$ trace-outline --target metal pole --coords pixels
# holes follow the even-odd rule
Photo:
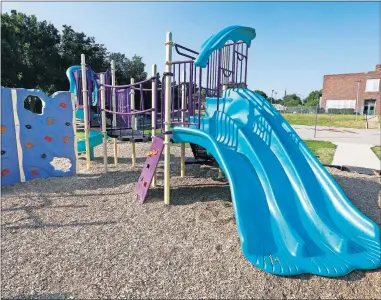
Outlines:
[[[272,90],[271,97],[271,104],[273,104],[273,94],[274,90]]]
[[[102,84],[101,88],[101,107],[102,111],[101,115],[102,119],[102,124],[103,144],[103,153],[104,169],[106,173],[107,171],[107,141],[106,122],[106,117],[105,106],[106,98],[105,87]],[[100,83],[105,85],[105,75],[101,73],[100,78]]]
[[[112,127],[115,128],[116,128],[117,125],[116,118],[117,117],[115,113],[116,111],[116,89],[114,88],[112,88],[112,109],[114,113],[112,117]],[[115,62],[113,59],[111,62],[111,83],[114,87],[116,84],[116,77]],[[117,139],[115,138],[113,139],[114,151],[114,165],[117,166],[118,162],[118,152]]]
[[[131,86],[130,108],[130,110],[132,113],[135,109],[135,91],[134,86]],[[135,167],[136,165],[136,152],[135,141],[133,137],[131,142],[132,158],[132,166]],[[135,130],[136,130],[136,116],[134,115],[132,115],[131,121],[131,125],[132,131]],[[131,78],[131,85],[135,84],[134,83],[134,78]]]
[[[356,104],[356,122],[358,119],[358,107],[359,93],[359,89],[360,83],[361,82],[357,81],[357,89]]]
[[[183,123],[182,126],[184,127],[185,118],[186,98],[186,68],[184,68],[183,77],[182,89],[181,100],[181,122]],[[181,177],[183,178],[185,175],[185,143],[181,143]],[[199,109],[200,111],[200,106]]]
[[[157,109],[156,105],[157,101],[157,94],[156,79],[152,80],[152,109],[153,109],[151,117],[152,127],[152,140],[156,135],[156,123]],[[156,77],[157,73],[157,68],[156,64],[153,64],[152,67],[152,77]],[[151,185],[152,187],[156,187],[157,181],[156,170],[155,172],[152,181]]]
[[[81,53],[81,62],[82,84],[83,102],[84,116],[84,120],[85,142],[86,158],[87,164],[87,170],[91,169],[90,168],[90,153],[89,132],[89,115],[88,110],[89,112],[88,103],[88,96],[87,85],[86,70],[85,55]]]
[[[318,101],[316,108],[315,124],[314,133],[314,138],[316,138],[316,131],[317,127],[318,115],[319,102]]]
[[[169,133],[171,122],[171,84],[172,80],[171,76],[167,76],[165,83],[165,121],[164,150],[164,203],[168,206],[170,203],[170,133]],[[172,58],[172,49],[173,45],[172,38],[172,33],[168,31],[166,38],[166,54],[165,71],[167,74],[171,72]]]

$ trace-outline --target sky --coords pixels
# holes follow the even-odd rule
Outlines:
[[[288,94],[296,93],[305,98],[311,90],[322,89],[323,75],[344,73],[365,72],[374,70],[376,64],[380,63],[381,45],[380,36],[381,2],[6,2],[2,2],[2,13],[9,12],[13,9],[26,14],[34,14],[40,20],[47,20],[61,30],[64,24],[72,26],[73,29],[94,37],[96,41],[105,45],[110,52],[122,52],[130,58],[135,54],[143,57],[147,73],[151,74],[152,64],[157,64],[159,73],[164,72],[166,32],[171,31],[174,42],[195,50],[199,51],[202,43],[214,33],[230,25],[239,25],[253,27],[256,31],[256,37],[253,41],[249,50],[248,75],[248,87],[253,90],[262,90],[270,96],[273,89],[277,94],[277,98],[283,97],[286,89]]]

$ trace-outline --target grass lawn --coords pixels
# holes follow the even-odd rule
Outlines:
[[[304,140],[305,143],[308,148],[312,151],[314,155],[318,157],[318,158],[322,164],[331,164],[334,156],[335,151],[337,146],[331,142],[323,141],[308,140]]]
[[[371,148],[372,150],[379,159],[381,160],[381,146],[375,146]]]
[[[358,120],[356,121],[356,115],[332,115],[332,120],[330,120],[330,114],[318,114],[318,120],[317,125],[322,126],[338,127],[355,128],[364,129],[365,125],[364,116],[358,116]],[[286,114],[282,114],[285,119],[292,125],[304,125],[315,126],[315,114],[292,114],[288,113]]]
[[[85,137],[85,133],[83,132],[78,132],[77,130],[76,135],[78,140],[86,138]]]

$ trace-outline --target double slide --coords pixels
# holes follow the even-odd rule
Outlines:
[[[373,269],[381,266],[380,228],[357,209],[350,201],[331,176],[305,145],[292,128],[268,101],[251,90],[245,89],[225,90],[223,97],[219,99],[219,110],[217,111],[217,98],[207,98],[206,116],[201,119],[201,129],[177,127],[173,129],[174,142],[187,142],[197,144],[205,148],[217,161],[229,181],[238,231],[244,255],[251,263],[264,271],[279,275],[292,275],[307,273],[333,277],[345,275],[355,269]]]

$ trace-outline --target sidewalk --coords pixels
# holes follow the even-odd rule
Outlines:
[[[304,140],[312,140],[329,141],[337,145],[337,149],[336,149],[332,164],[333,165],[381,170],[381,162],[370,148],[380,144],[381,139],[380,134],[380,130],[376,129],[362,129],[340,128],[317,126],[316,135],[314,139],[314,126],[292,125],[299,136]]]
[[[381,162],[371,149],[372,145],[361,144],[347,143],[337,143],[336,141],[337,148],[331,165],[348,166],[366,168],[377,170],[381,170]]]
[[[296,125],[291,125],[294,129],[301,138],[305,140],[318,140],[334,142],[341,143],[351,143],[371,145],[380,145],[380,130],[376,129],[362,129],[340,128],[327,127],[321,126],[317,126],[316,136],[314,139],[314,126]]]

